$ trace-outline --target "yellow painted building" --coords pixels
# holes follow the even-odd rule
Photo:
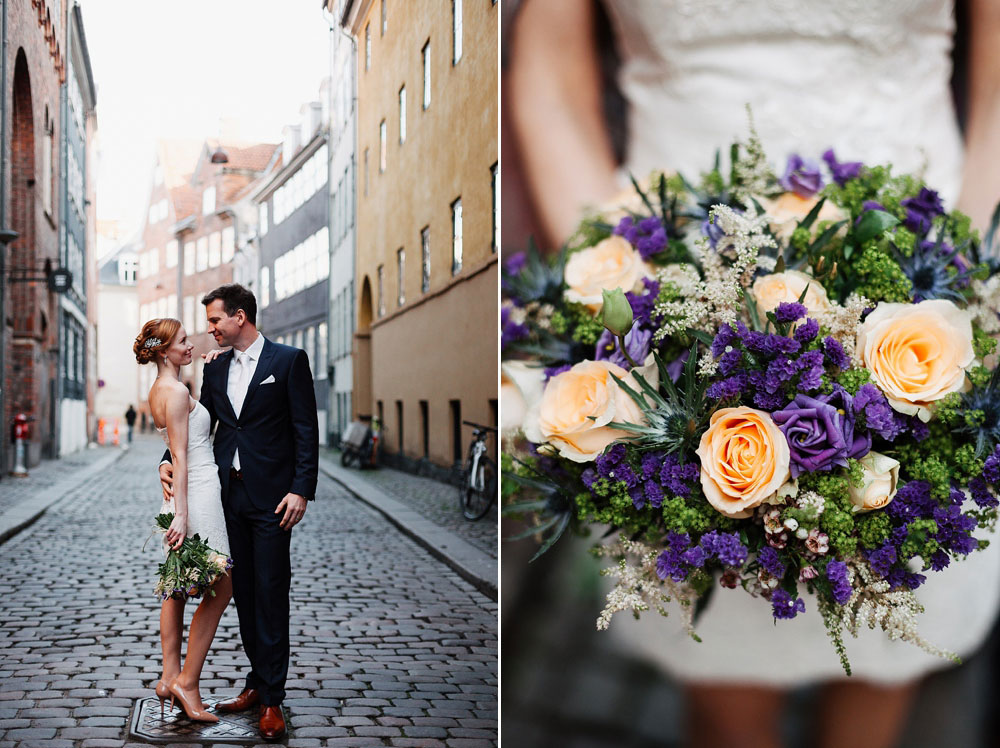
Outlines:
[[[422,459],[445,468],[464,458],[472,432],[461,420],[497,426],[498,317],[497,210],[498,179],[498,4],[489,0],[355,0],[346,4],[341,23],[357,39],[357,321],[354,345],[354,412],[381,416],[385,429],[384,450],[413,462]]]

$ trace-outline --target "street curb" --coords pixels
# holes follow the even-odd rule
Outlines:
[[[60,500],[70,491],[85,483],[89,478],[105,469],[123,456],[126,450],[116,449],[113,453],[103,457],[80,471],[42,490],[35,496],[17,505],[0,515],[0,544],[3,544],[34,523],[54,504]],[[17,480],[15,477],[8,480]]]
[[[434,523],[358,475],[341,467],[328,458],[320,456],[319,465],[322,472],[348,490],[353,496],[377,510],[399,529],[456,572],[494,602],[498,602],[497,571],[497,561],[460,537]]]

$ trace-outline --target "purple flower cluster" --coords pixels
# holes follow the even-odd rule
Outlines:
[[[832,595],[836,603],[843,605],[849,600],[852,593],[852,588],[848,578],[847,566],[845,562],[833,560],[829,562],[826,568],[826,574],[831,586]]]
[[[797,154],[792,154],[789,158],[784,175],[779,179],[779,183],[784,190],[794,192],[804,198],[813,197],[823,186],[823,181],[818,162],[811,160],[804,159]]]
[[[873,431],[884,439],[892,442],[906,429],[907,419],[892,409],[883,393],[875,385],[868,383],[860,387],[854,397],[852,407],[857,418],[863,416],[865,428]]]
[[[625,296],[633,311],[634,325],[647,325],[653,322],[653,312],[660,290],[660,282],[649,278],[643,278],[644,287],[641,293],[626,292]]]
[[[863,165],[862,162],[839,162],[836,158],[833,149],[828,149],[822,155],[823,160],[825,161],[830,169],[833,179],[838,185],[842,186],[850,179],[857,177]]]
[[[709,561],[716,560],[725,567],[740,567],[749,555],[747,547],[743,545],[735,533],[721,533],[713,531],[702,536],[698,544],[692,545],[690,536],[686,533],[668,533],[666,549],[661,552],[657,559],[657,574],[662,579],[669,578],[676,582],[684,581],[694,568],[703,568]]]
[[[633,368],[622,351],[617,336],[605,328],[596,344],[595,360],[607,360],[627,370]],[[625,335],[625,347],[631,359],[641,365],[650,352],[653,333],[649,328],[633,325],[632,329]]]
[[[969,489],[972,497],[976,504],[982,508],[991,508],[1000,505],[996,495],[990,491],[990,484],[995,488],[1000,487],[1000,445],[998,445],[990,456],[986,458],[981,476],[977,476],[970,481]]]
[[[643,259],[647,259],[665,249],[668,239],[667,231],[661,219],[655,216],[651,216],[641,219],[637,222],[632,216],[624,216],[613,230],[613,234],[624,237],[639,252]]]
[[[513,306],[505,304],[501,308],[501,350],[505,349],[511,343],[527,338],[530,333],[528,325],[524,323],[518,323],[512,320],[512,316]]]
[[[664,497],[664,490],[675,496],[686,498],[691,494],[693,484],[699,480],[700,468],[697,462],[682,463],[674,456],[656,452],[643,453],[638,471],[633,468],[626,459],[626,449],[622,443],[613,445],[608,451],[596,458],[593,470],[589,469],[581,476],[586,487],[592,491],[594,482],[600,478],[625,484],[636,509],[643,509],[648,502],[654,508],[661,508]]]
[[[720,327],[711,345],[711,352],[717,360],[722,378],[710,385],[706,391],[707,397],[715,399],[732,399],[751,391],[754,406],[770,411],[781,409],[798,393],[815,391],[821,386],[826,364],[846,368],[850,361],[836,340],[828,337],[823,350],[812,350],[801,352],[803,345],[809,344],[818,332],[818,323],[807,319],[791,338],[778,334],[749,330],[742,321],[737,321],[735,328],[727,324]],[[798,304],[783,304],[778,307],[782,321],[794,322],[800,319],[805,310]]]
[[[798,597],[793,600],[792,596],[784,589],[778,588],[773,591],[771,595],[771,600],[773,611],[773,617],[776,619],[790,619],[795,618],[798,613],[805,612],[805,605],[803,599]]]
[[[924,235],[930,230],[933,218],[944,213],[943,204],[937,192],[926,187],[922,187],[917,197],[905,199],[900,204],[906,209],[907,215],[903,225],[918,234]]]
[[[778,552],[773,548],[769,546],[764,546],[758,553],[758,561],[762,568],[775,578],[780,579],[784,576],[786,569],[785,565],[780,559]]]
[[[830,471],[834,466],[846,467],[848,458],[860,458],[871,450],[872,440],[869,433],[855,434],[855,419],[851,395],[837,384],[831,394],[820,394],[815,397],[799,394],[783,409],[775,412],[771,415],[785,436],[790,452],[790,466],[792,477],[797,478],[804,472]]]

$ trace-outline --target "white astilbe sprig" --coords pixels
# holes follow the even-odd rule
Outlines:
[[[723,231],[726,245],[733,253],[733,264],[727,265],[704,237],[695,242],[696,256],[704,277],[693,284],[688,295],[679,300],[665,301],[656,305],[654,313],[664,318],[664,323],[654,335],[655,342],[692,327],[703,330],[716,330],[720,325],[734,323],[740,312],[744,290],[752,280],[760,250],[776,246],[773,237],[766,233],[767,217],[756,213],[752,204],[745,213],[740,213],[725,205],[714,205],[710,212],[710,219]],[[668,279],[660,274],[659,280],[665,283]]]
[[[625,538],[620,538],[614,543],[597,546],[594,550],[595,556],[618,558],[616,565],[602,570],[601,575],[616,578],[615,587],[607,594],[607,603],[597,620],[597,630],[607,630],[614,614],[621,611],[631,611],[635,617],[652,609],[664,616],[669,615],[664,605],[674,599],[679,605],[685,630],[694,639],[698,640],[693,628],[694,602],[697,598],[697,593],[687,585],[668,580],[661,580],[656,571],[656,563],[659,552],[644,544]]]
[[[1000,275],[995,275],[984,281],[976,280],[972,281],[972,288],[976,302],[968,307],[975,324],[986,333],[993,335],[1000,331]]]
[[[765,151],[754,124],[751,108],[748,103],[747,110],[750,135],[745,143],[740,143],[741,152],[734,165],[734,184],[732,192],[735,198],[745,203],[750,196],[756,194],[765,194],[773,186],[777,179],[768,162]]]
[[[862,625],[874,630],[877,625],[885,632],[890,640],[901,640],[911,643],[929,654],[958,662],[957,655],[937,647],[926,640],[918,632],[916,615],[924,610],[911,589],[891,589],[889,582],[877,575],[865,560],[857,558],[847,564],[848,579],[853,589],[851,597],[840,609],[840,622],[843,628],[856,638]]]
[[[852,293],[846,300],[843,305],[831,305],[830,309],[822,313],[815,315],[820,323],[828,329],[828,335],[837,340],[846,352],[850,355],[853,366],[859,369],[863,364],[861,353],[856,347],[857,338],[861,317],[865,309],[875,305],[862,295]]]

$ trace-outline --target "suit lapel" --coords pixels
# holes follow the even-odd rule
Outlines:
[[[265,337],[263,348],[245,397],[241,411],[241,416],[247,412],[248,406],[260,383],[269,374],[269,366],[270,360],[274,352],[274,344]]]
[[[224,403],[224,407],[228,409],[233,421],[236,422],[236,414],[229,396],[228,388],[229,376],[229,369],[234,359],[234,354],[232,349],[221,355],[220,359],[225,365],[216,367],[219,371],[217,378],[217,387],[220,394],[218,401]]]

